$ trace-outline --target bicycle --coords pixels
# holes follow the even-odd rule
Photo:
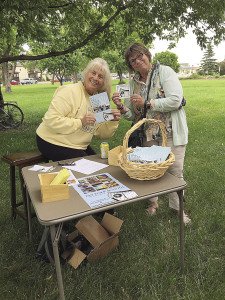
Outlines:
[[[0,84],[0,129],[11,129],[19,127],[22,123],[24,119],[24,115],[23,112],[16,102],[4,102],[3,93],[2,95],[1,86]]]

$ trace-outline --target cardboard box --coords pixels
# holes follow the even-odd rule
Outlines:
[[[42,202],[49,202],[53,201],[64,200],[69,198],[69,188],[68,184],[66,184],[50,185],[50,184],[57,174],[58,173],[48,173],[44,174],[38,174],[38,175],[40,182],[41,192],[42,198]]]
[[[88,216],[81,219],[75,226],[80,234],[81,234],[91,243],[92,249],[87,255],[80,250],[76,248],[74,253],[68,263],[76,269],[80,265],[83,260],[87,258],[88,261],[92,262],[104,257],[110,252],[118,246],[119,242],[119,237],[118,239],[119,232],[123,222],[122,220],[110,214],[105,213],[101,223],[95,220],[92,216]]]
[[[109,149],[108,156],[108,164],[111,165],[115,166],[119,166],[118,161],[119,156],[122,152],[122,146],[120,146],[122,145],[118,146],[110,150]]]

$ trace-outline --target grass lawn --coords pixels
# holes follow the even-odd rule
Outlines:
[[[141,202],[117,208],[118,216],[124,220],[120,237],[120,245],[117,251],[112,252],[109,256],[94,264],[83,264],[79,269],[75,270],[68,265],[63,267],[63,274],[66,299],[115,300],[173,300],[177,299],[198,300],[223,300],[225,293],[225,204],[225,175],[223,169],[225,165],[225,124],[224,120],[225,112],[225,80],[183,80],[184,95],[187,100],[186,110],[189,128],[189,143],[187,148],[185,164],[185,179],[188,184],[185,207],[192,219],[192,226],[185,228],[185,275],[181,277],[179,271],[179,254],[178,219],[168,210],[168,197],[160,198],[160,208],[157,215],[149,218],[145,213],[147,203]],[[0,161],[1,173],[0,179],[1,195],[0,199],[1,215],[0,220],[1,230],[0,267],[1,271],[0,282],[0,299],[35,300],[52,300],[58,298],[58,291],[54,267],[36,260],[34,256],[43,228],[33,218],[33,244],[29,244],[24,221],[19,218],[11,222],[8,174],[8,166]],[[9,95],[4,94],[5,101],[15,100],[24,111],[25,119],[24,124],[16,130],[0,131],[0,154],[35,149],[35,130],[48,107],[54,92],[58,85],[42,84],[27,86],[12,86],[13,92]],[[115,136],[109,142],[111,148],[120,144],[125,133],[130,126],[129,122],[122,120]],[[93,140],[92,145],[98,153],[100,141]]]

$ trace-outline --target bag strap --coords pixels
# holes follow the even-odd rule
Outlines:
[[[144,108],[142,118],[146,118],[147,110],[147,105],[149,98],[149,93],[151,86],[153,75],[156,68],[156,64],[153,64],[153,65],[150,76],[149,83],[147,89],[147,94],[146,101],[144,103]],[[143,123],[142,127],[144,125]]]
[[[61,256],[67,248],[68,244],[67,238],[67,234],[66,234],[65,230],[62,229],[60,235],[58,242],[58,248],[60,259],[61,257]],[[45,243],[45,250],[48,258],[51,264],[55,265],[54,258],[52,244],[50,232],[49,230],[49,236]]]
[[[42,235],[41,240],[39,243],[38,248],[36,252],[36,257],[44,259],[44,260],[49,262],[53,265],[55,264],[54,259],[52,244],[51,239],[50,231],[49,227],[45,227],[45,228]],[[58,244],[59,254],[61,258],[61,255],[69,246],[70,250],[69,254],[71,254],[71,251],[74,249],[71,249],[71,245],[69,245],[67,238],[67,234],[65,230],[62,229],[59,239]]]
[[[47,257],[47,258],[52,265],[56,265],[55,264],[53,253],[53,250],[51,246],[49,243],[49,242],[48,238],[45,242],[45,253]],[[50,246],[51,247],[51,251],[50,248]]]
[[[143,112],[141,116],[141,119],[146,118],[147,110],[147,104],[149,97],[149,93],[151,86],[153,75],[154,72],[156,68],[156,64],[153,64],[151,72],[149,81],[147,89],[147,97],[145,102],[144,103],[144,108]],[[143,146],[144,138],[144,124],[142,124],[139,130],[139,137],[141,142],[141,146]]]
[[[41,240],[39,243],[38,247],[37,252],[39,252],[43,251],[45,243],[45,241],[46,241],[49,234],[49,227],[45,227],[42,235]]]
[[[61,243],[62,249],[64,251],[66,250],[68,242],[67,235],[66,231],[62,229],[59,242]]]
[[[144,104],[144,110],[141,118],[145,118],[147,113],[147,105],[149,98],[149,93],[151,86],[152,79],[154,71],[155,70],[157,65],[155,64],[153,64],[152,72],[151,73],[149,82],[147,92],[147,96],[146,100]],[[182,107],[186,105],[186,99],[183,97],[180,105],[178,109],[178,110],[182,108]]]

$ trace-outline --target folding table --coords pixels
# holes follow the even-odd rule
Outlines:
[[[179,197],[180,209],[180,222],[179,226],[180,250],[180,264],[181,272],[183,272],[184,266],[184,234],[183,211],[183,192],[186,187],[186,182],[167,172],[160,179],[149,181],[141,181],[130,178],[120,167],[110,166],[90,175],[105,173],[109,173],[116,179],[129,188],[137,193],[138,197],[111,204],[100,208],[92,209],[76,191],[70,186],[70,195],[69,199],[47,203],[42,203],[41,198],[40,183],[38,177],[38,173],[28,169],[31,167],[26,167],[22,169],[22,173],[26,187],[27,193],[28,222],[29,232],[29,238],[32,239],[31,216],[31,202],[33,206],[40,224],[44,226],[49,226],[50,228],[57,277],[59,292],[61,300],[65,300],[61,268],[58,249],[58,241],[61,231],[63,222],[79,218],[96,213],[138,201],[149,199],[149,198],[166,194],[176,191]],[[107,160],[102,159],[97,155],[85,157],[85,158],[96,162],[107,163]],[[52,165],[57,166],[54,171],[58,171],[62,168],[55,163],[42,164],[47,166]],[[77,172],[73,172],[76,178],[86,177],[88,176]],[[72,161],[78,160],[80,158],[77,158]]]

